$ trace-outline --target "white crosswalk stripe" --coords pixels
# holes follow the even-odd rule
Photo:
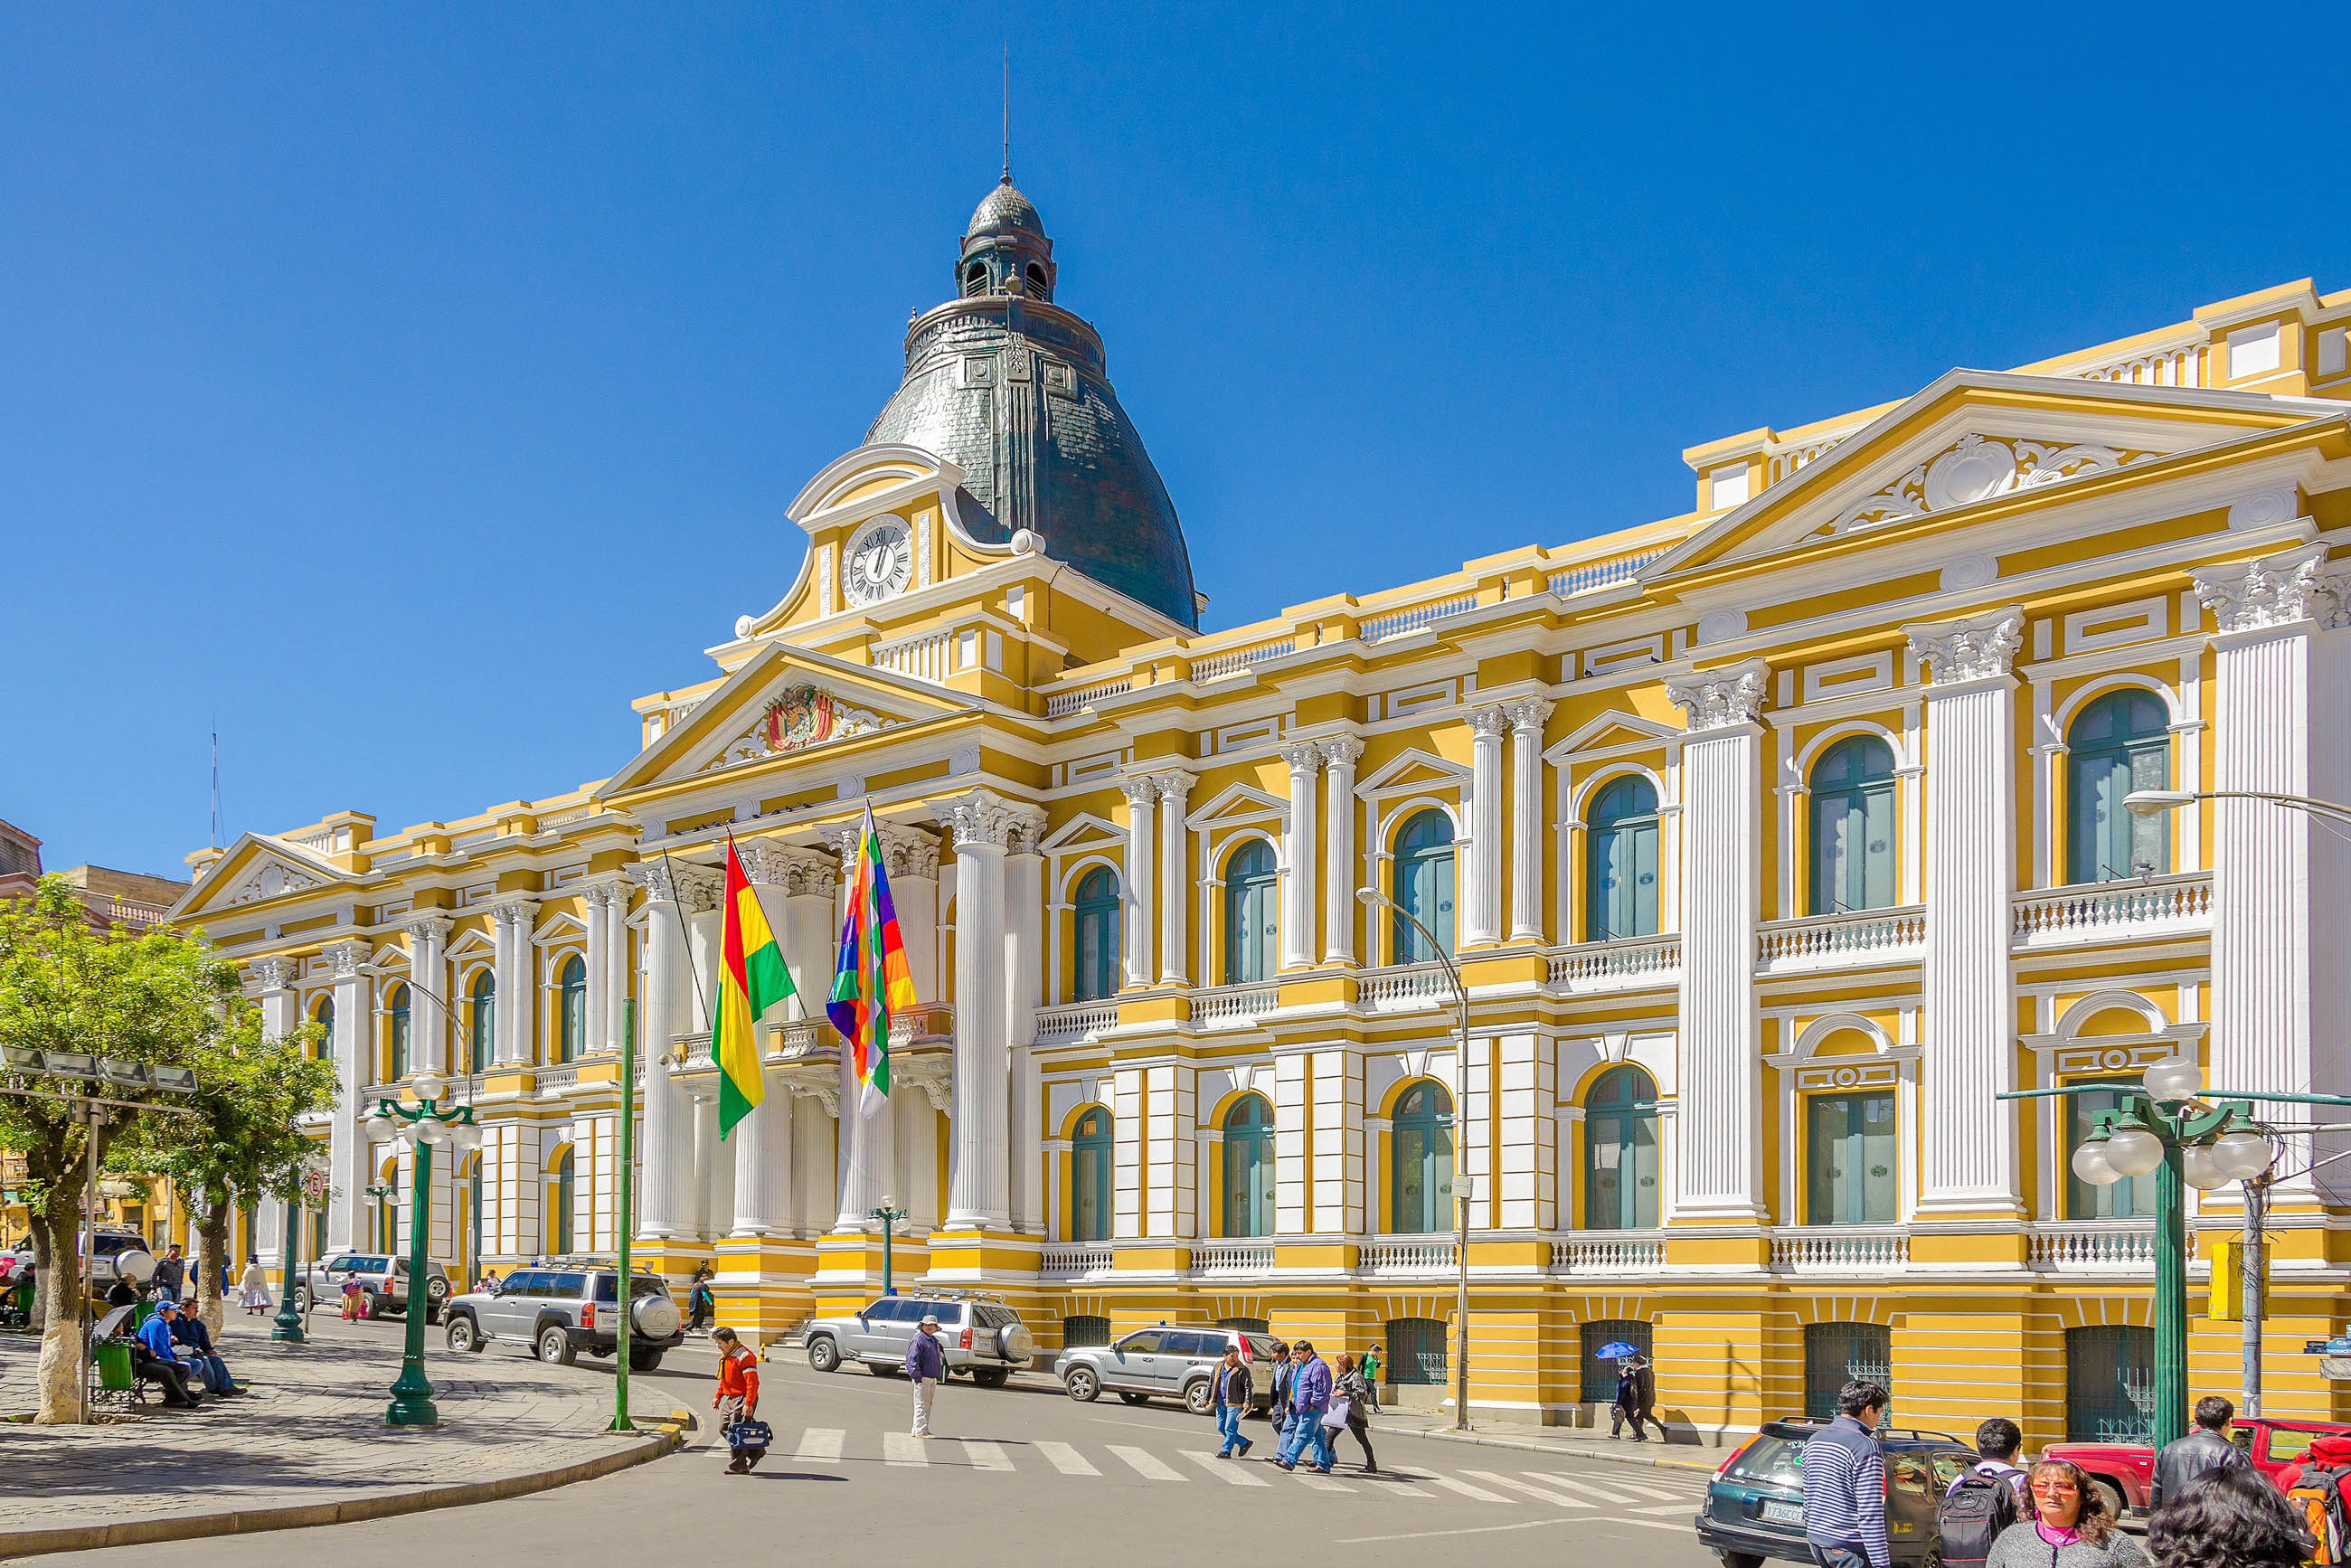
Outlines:
[[[837,1466],[841,1464],[845,1433],[843,1429],[810,1428],[805,1430],[794,1457],[795,1462]]]
[[[1122,1445],[1109,1445],[1107,1450],[1147,1479],[1178,1481],[1184,1480],[1183,1476],[1146,1450]]]
[[[1538,1482],[1611,1504],[1625,1504],[1636,1500],[1620,1492],[1570,1477],[1531,1471],[1521,1473]]]
[[[1184,1457],[1196,1461],[1219,1479],[1230,1484],[1252,1487],[1263,1487],[1269,1484],[1265,1478],[1243,1461],[1221,1458],[1212,1452],[1186,1450]]]
[[[1354,1489],[1330,1478],[1313,1473],[1306,1469],[1301,1468],[1293,1472],[1293,1478],[1299,1484],[1311,1490],[1325,1491],[1352,1492]]]
[[[1479,1501],[1504,1503],[1516,1503],[1519,1500],[1508,1497],[1441,1474],[1432,1474],[1428,1479],[1434,1484]]]
[[[1462,1473],[1474,1480],[1528,1494],[1543,1502],[1555,1507],[1577,1509],[1593,1508],[1593,1503],[1537,1484],[1497,1472],[1479,1470],[1468,1470]]]
[[[1635,1481],[1611,1475],[1605,1484],[1616,1490],[1659,1500],[1677,1500],[1694,1495],[1693,1493],[1647,1482]]]
[[[1013,1462],[999,1445],[991,1441],[966,1439],[961,1442],[968,1461],[975,1469],[992,1471],[1011,1471],[1015,1469]]]
[[[1062,1475],[1099,1477],[1102,1473],[1070,1444],[1055,1441],[1039,1441],[1033,1446]]]
[[[883,1451],[886,1463],[894,1466],[927,1466],[929,1461],[925,1439],[899,1431],[889,1431],[883,1435]]]

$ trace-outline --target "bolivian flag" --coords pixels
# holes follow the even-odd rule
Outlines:
[[[860,1089],[860,1115],[870,1116],[885,1103],[891,1092],[888,1045],[893,1018],[919,1006],[888,886],[878,831],[868,806],[852,866],[849,867],[849,896],[828,1016],[851,1050]]]
[[[730,833],[726,857],[723,936],[723,969],[715,1035],[715,1058],[720,1071],[719,1136],[723,1142],[732,1127],[764,1100],[764,1079],[758,1029],[796,989],[773,933],[738,859]]]

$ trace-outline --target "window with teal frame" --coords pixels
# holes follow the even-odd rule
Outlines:
[[[392,988],[388,1012],[388,1025],[390,1057],[389,1082],[404,1081],[410,1071],[411,1041],[411,1014],[410,989],[405,984]]]
[[[1108,868],[1098,866],[1086,873],[1078,883],[1074,903],[1076,943],[1072,993],[1076,1000],[1097,1000],[1114,995],[1119,988],[1121,901],[1117,879]]]
[[[1457,872],[1452,822],[1444,811],[1432,808],[1415,813],[1398,831],[1392,863],[1390,896],[1400,909],[1417,918],[1437,939],[1434,948],[1402,912],[1392,916],[1392,961],[1402,964],[1434,961],[1440,948],[1448,957],[1455,951]]]
[[[2148,690],[2134,688],[2112,692],[2089,703],[2067,727],[2067,873],[2070,883],[2086,883],[2169,872],[2168,812],[2136,816],[2124,807],[2124,797],[2136,790],[2169,789],[2170,750],[2168,711],[2160,699]]]
[[[1812,1225],[1887,1224],[1896,1219],[1898,1171],[1895,1095],[1889,1092],[1813,1095],[1808,1101],[1807,1223]]]
[[[1587,872],[1585,903],[1585,940],[1594,941],[1656,935],[1659,928],[1657,799],[1648,779],[1635,775],[1619,779],[1604,787],[1592,805],[1587,824]]]
[[[322,998],[312,1016],[312,1021],[320,1026],[323,1032],[314,1050],[315,1058],[321,1061],[331,1060],[334,1036],[335,1009],[333,1001],[330,998]]]
[[[2124,1177],[2106,1186],[2087,1183],[2073,1173],[2071,1160],[2076,1147],[2091,1134],[2098,1113],[2137,1108],[2141,1095],[2128,1092],[2139,1088],[2141,1080],[2133,1078],[2075,1080],[2068,1086],[2078,1087],[2110,1082],[2116,1086],[2110,1091],[2068,1096],[2060,1102],[2070,1109],[2070,1125],[2064,1151],[2067,1166],[2067,1218],[2080,1220],[2148,1218],[2155,1214],[2156,1176]]]
[[[1648,1229],[1658,1225],[1657,1092],[1652,1077],[1638,1066],[1625,1064],[1608,1070],[1593,1086],[1585,1101],[1585,1228],[1593,1229]]]
[[[574,1250],[573,1218],[575,1191],[574,1185],[574,1151],[567,1147],[562,1154],[556,1171],[556,1207],[553,1241],[554,1249],[559,1255],[569,1254]]]
[[[1452,1177],[1454,1162],[1452,1103],[1446,1088],[1431,1080],[1411,1085],[1399,1099],[1391,1124],[1393,1231],[1399,1234],[1424,1234],[1448,1231],[1454,1225]]]
[[[580,1055],[585,1037],[586,977],[584,961],[576,955],[567,960],[560,972],[559,983],[559,1000],[556,1059],[558,1062],[570,1062]]]
[[[1107,1110],[1097,1106],[1083,1113],[1077,1124],[1071,1139],[1071,1182],[1070,1200],[1070,1239],[1078,1241],[1102,1241],[1110,1239],[1113,1218],[1112,1184],[1113,1155],[1113,1117]]]
[[[1896,783],[1892,751],[1884,740],[1873,736],[1855,736],[1832,746],[1814,765],[1811,776],[1811,914],[1890,907],[1897,902],[1896,837]]]
[[[1221,1156],[1224,1197],[1223,1235],[1235,1238],[1268,1237],[1274,1234],[1276,1190],[1272,1108],[1262,1095],[1249,1092],[1236,1103],[1224,1118]]]
[[[1223,982],[1227,984],[1252,984],[1271,980],[1276,973],[1278,932],[1277,867],[1272,848],[1263,840],[1251,840],[1240,847],[1228,859],[1224,882],[1225,945]]]
[[[495,980],[491,971],[486,968],[476,976],[470,991],[468,1030],[470,1072],[477,1073],[487,1070],[496,1057],[496,1016]]]

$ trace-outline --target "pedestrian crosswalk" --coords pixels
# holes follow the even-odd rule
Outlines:
[[[793,1463],[833,1469],[876,1463],[892,1468],[964,1471],[983,1478],[1048,1470],[1065,1478],[1168,1485],[1217,1484],[1244,1489],[1291,1488],[1365,1499],[1452,1500],[1540,1518],[1545,1511],[1572,1518],[1682,1528],[1705,1496],[1702,1479],[1667,1475],[1565,1474],[1555,1469],[1523,1469],[1524,1452],[1488,1449],[1464,1451],[1478,1462],[1437,1470],[1423,1464],[1367,1475],[1344,1463],[1330,1477],[1301,1469],[1284,1474],[1262,1460],[1226,1460],[1208,1448],[1186,1447],[1165,1450],[1133,1441],[1104,1441],[1090,1454],[1073,1443],[1006,1437],[920,1438],[900,1430],[854,1435],[845,1428],[810,1427],[801,1431],[790,1454]]]

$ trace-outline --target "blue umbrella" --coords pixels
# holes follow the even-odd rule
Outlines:
[[[1595,1354],[1596,1359],[1610,1360],[1634,1357],[1639,1354],[1635,1348],[1620,1341],[1611,1343],[1601,1347]]]

